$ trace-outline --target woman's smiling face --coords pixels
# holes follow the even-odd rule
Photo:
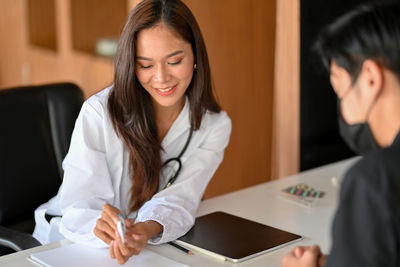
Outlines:
[[[169,27],[162,23],[153,27],[140,31],[137,37],[136,50],[136,75],[138,80],[143,87],[151,96],[155,108],[160,107],[178,109],[183,106],[185,93],[193,77],[194,65],[194,57],[191,45],[182,38],[173,30]]]

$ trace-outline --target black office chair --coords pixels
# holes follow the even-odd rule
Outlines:
[[[62,161],[68,150],[71,136],[75,122],[83,102],[83,94],[80,88],[71,83],[60,83],[38,86],[30,86],[0,90],[0,238],[0,255],[33,247],[41,244],[31,236],[35,224],[33,215],[36,208],[56,194],[63,178]]]

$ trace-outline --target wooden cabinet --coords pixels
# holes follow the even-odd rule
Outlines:
[[[126,17],[131,1],[121,0],[16,0],[1,0],[0,5],[0,28],[3,40],[11,40],[0,42],[0,55],[3,59],[0,65],[0,87],[8,87],[29,84],[39,84],[51,82],[70,81],[77,83],[84,91],[86,97],[111,84],[113,79],[113,64],[112,59],[96,56],[94,52],[95,44],[100,37],[111,37],[118,38]]]
[[[57,51],[57,42],[55,10],[55,0],[28,0],[27,3],[28,32],[30,44],[38,46],[55,51]]]
[[[126,0],[76,0],[70,0],[70,17],[72,37],[72,46],[74,50],[83,51],[95,55],[95,47],[100,38],[118,38],[125,22],[126,16],[128,12],[128,6]]]

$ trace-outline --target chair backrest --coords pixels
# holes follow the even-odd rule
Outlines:
[[[61,83],[38,86],[34,86],[6,89],[0,90],[0,225],[8,226],[33,217],[33,211],[41,204],[47,201],[56,194],[61,183],[63,174],[61,164],[68,150],[71,136],[75,122],[83,102],[83,94],[79,87],[71,83]]]

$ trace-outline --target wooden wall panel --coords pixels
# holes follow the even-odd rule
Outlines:
[[[199,23],[207,45],[214,83],[222,107],[227,111],[232,120],[233,128],[230,144],[226,151],[224,161],[209,185],[205,194],[206,198],[229,192],[270,180],[271,156],[273,84],[274,62],[275,28],[275,1],[255,0],[184,0],[194,13]]]
[[[297,173],[299,170],[300,144],[299,146],[300,122],[300,0],[279,0],[277,3],[277,25],[275,63],[275,80],[273,138],[273,147],[271,177],[274,179]]]

